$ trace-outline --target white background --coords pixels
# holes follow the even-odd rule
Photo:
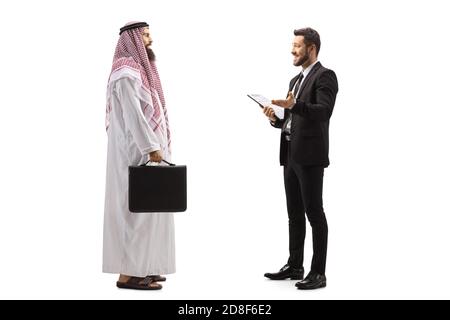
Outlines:
[[[1,66],[0,87],[0,135],[2,152],[0,170],[0,272],[2,276],[0,298],[83,299],[449,299],[450,270],[449,142],[449,24],[446,1],[111,1],[19,1],[0,3]],[[106,142],[104,122],[106,84],[120,27],[130,20],[149,21],[169,110],[173,136],[174,162],[188,165],[188,212],[176,214],[177,273],[169,276],[161,292],[134,292],[115,288],[116,275],[101,274]],[[246,93],[261,93],[271,98],[285,97],[289,80],[300,71],[293,66],[290,52],[294,29],[310,25],[319,31],[323,42],[319,60],[337,73],[340,89],[330,127],[330,167],[325,170],[324,205],[329,225],[328,288],[311,292],[296,291],[293,281],[273,282],[265,280],[263,273],[278,270],[288,258],[288,232],[282,172],[278,164],[279,132],[270,126],[255,103],[246,97]],[[305,263],[308,272],[311,254],[311,233],[308,229]]]

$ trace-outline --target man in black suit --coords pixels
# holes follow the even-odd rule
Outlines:
[[[294,30],[295,36],[292,51],[294,58],[294,66],[302,66],[302,71],[290,81],[288,97],[284,100],[273,100],[272,104],[285,108],[283,119],[277,118],[272,108],[264,107],[264,114],[270,119],[272,126],[281,129],[280,163],[284,168],[284,179],[289,221],[289,247],[290,255],[287,263],[278,273],[266,273],[265,277],[273,280],[294,279],[303,280],[295,284],[298,289],[314,289],[326,286],[325,268],[326,262],[328,228],[322,202],[322,193],[324,168],[329,165],[328,153],[329,147],[329,123],[338,90],[337,78],[334,72],[322,66],[317,58],[320,48],[320,37],[316,30],[309,28]],[[310,271],[304,280],[303,258],[304,254],[304,243],[306,227],[305,212],[312,228],[313,244],[313,257]]]

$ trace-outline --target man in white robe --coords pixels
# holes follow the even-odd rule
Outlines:
[[[162,289],[161,285],[156,282],[167,280],[160,275],[175,273],[175,260],[174,227],[173,215],[169,213],[131,213],[128,208],[128,166],[142,164],[149,160],[154,162],[171,161],[170,132],[165,101],[151,46],[152,42],[148,26],[145,22],[132,22],[121,28],[120,35],[113,61],[113,65],[108,84],[107,96],[106,124],[108,139],[106,187],[103,244],[103,272],[120,274],[117,286],[123,288],[149,290]]]

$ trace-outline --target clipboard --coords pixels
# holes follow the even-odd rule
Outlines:
[[[267,106],[271,106],[271,100],[259,94],[247,94],[247,96],[255,102],[262,108],[264,108],[265,104]]]
[[[272,101],[265,97],[259,94],[247,94],[247,96],[255,102],[262,108],[264,108],[264,106],[268,106],[275,110],[275,114],[279,119],[283,119],[284,117],[284,109],[278,106],[272,104]]]

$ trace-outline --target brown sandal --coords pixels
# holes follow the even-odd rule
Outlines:
[[[158,275],[151,275],[147,277],[150,277],[154,280],[152,281],[158,282],[162,282],[166,281],[166,277]]]
[[[125,289],[146,290],[158,290],[163,289],[161,285],[155,282],[155,280],[151,277],[148,276],[144,278],[140,277],[131,277],[125,282],[121,282],[117,281],[116,284],[118,288]]]

